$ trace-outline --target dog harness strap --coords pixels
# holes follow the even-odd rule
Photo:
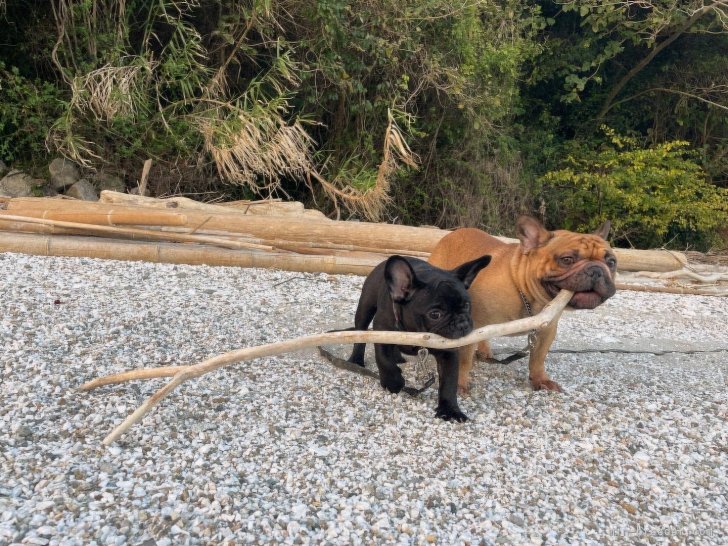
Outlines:
[[[319,353],[337,368],[375,379],[379,379],[379,375],[375,372],[343,359],[337,357],[321,346],[318,346]],[[419,395],[435,383],[435,375],[433,373],[428,380],[419,388],[404,386],[401,391],[411,396],[415,397]],[[335,331],[344,331],[342,330],[332,330]],[[348,330],[353,330],[353,328],[349,328]]]

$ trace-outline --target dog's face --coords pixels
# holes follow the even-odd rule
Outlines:
[[[485,256],[465,264],[451,271],[442,270],[424,262],[418,262],[414,268],[407,260],[394,255],[388,261],[385,267],[385,278],[392,301],[400,314],[401,326],[405,331],[428,332],[454,339],[469,334],[473,328],[470,297],[467,290],[479,271],[490,262],[490,256]]]
[[[535,218],[523,217],[518,220],[517,230],[525,254],[537,270],[532,272],[552,299],[562,288],[575,292],[568,306],[577,309],[593,309],[615,294],[616,289],[614,281],[617,265],[616,257],[606,239],[611,225],[607,222],[594,234],[580,234],[565,230],[547,231]]]

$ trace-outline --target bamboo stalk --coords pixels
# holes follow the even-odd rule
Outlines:
[[[477,343],[484,340],[499,336],[512,335],[546,327],[552,320],[557,319],[574,294],[563,289],[541,312],[534,316],[505,323],[484,326],[459,339],[449,339],[430,333],[418,333],[395,331],[345,331],[311,335],[290,340],[232,351],[214,357],[195,365],[187,366],[175,374],[170,382],[151,396],[108,435],[103,439],[103,444],[107,446],[111,444],[155,407],[179,385],[189,380],[238,362],[286,353],[320,345],[336,343],[377,343],[419,346],[434,349],[451,349]],[[134,380],[133,372],[129,372],[122,381]],[[155,369],[138,371],[148,374]]]
[[[375,253],[385,255],[392,255],[396,254],[408,256],[419,257],[425,259],[429,257],[430,253],[426,252],[420,252],[404,249],[379,248],[346,244],[339,244],[323,242],[297,242],[280,239],[269,240],[252,237],[248,235],[240,233],[233,233],[220,230],[209,230],[201,229],[194,232],[198,234],[237,239],[242,238],[249,242],[297,252],[304,251],[308,248],[315,249],[323,249],[343,251]],[[188,228],[170,227],[162,227],[160,231],[166,231],[176,233],[189,233]]]
[[[353,256],[311,256],[271,251],[267,252],[240,250],[232,250],[199,245],[187,245],[159,242],[138,242],[78,236],[47,235],[0,232],[0,252],[14,252],[34,255],[83,257],[131,261],[145,261],[157,263],[175,263],[179,264],[267,268],[291,271],[365,275],[382,261],[382,256],[373,254]]]
[[[100,205],[95,202],[90,202],[36,198],[14,198],[6,204],[6,212],[10,214],[62,221],[69,221],[89,224],[113,226],[118,225],[145,225],[186,226],[189,222],[187,215],[177,212],[151,210],[147,208],[110,205]]]
[[[120,236],[133,239],[170,241],[175,242],[190,242],[215,245],[230,249],[240,249],[273,250],[273,247],[241,241],[201,235],[193,235],[181,233],[172,233],[156,230],[109,226],[24,217],[8,214],[0,210],[0,227],[6,221],[14,222],[15,227],[19,224],[37,224],[54,227],[70,229],[83,234],[92,234],[112,236]]]
[[[316,222],[306,218],[298,217],[277,218],[230,213],[226,214],[212,214],[195,210],[185,210],[186,226],[194,230],[205,228],[248,234],[263,239],[284,239],[296,242],[321,241],[338,244],[349,244],[382,248],[407,248],[414,251],[427,252],[448,232],[433,228],[420,228],[408,226],[359,222]],[[123,206],[100,203],[75,202],[70,205],[57,200],[22,198],[8,203],[8,210],[14,214],[63,220],[69,220],[62,215],[74,214],[73,221],[86,222],[84,214],[89,218],[88,223],[96,222],[94,214],[103,216],[110,211],[120,210]],[[179,214],[165,210],[147,210],[157,219]],[[138,223],[148,225],[157,223],[140,221]],[[102,218],[102,224],[107,222]]]
[[[152,217],[141,215],[136,223],[146,225],[161,224],[166,215],[178,215],[170,225],[184,226],[194,230],[203,229],[243,233],[265,240],[283,239],[296,243],[320,242],[333,244],[384,249],[408,249],[414,252],[428,253],[448,232],[440,229],[360,222],[313,222],[306,218],[296,217],[276,218],[235,214],[212,214],[196,210],[186,210],[184,215],[164,210],[147,210]],[[16,214],[61,220],[106,224],[111,223],[106,215],[121,214],[123,206],[98,203],[89,203],[37,198],[15,198],[6,203],[8,210]],[[688,261],[682,253],[663,250],[614,249],[620,271],[650,271],[661,272],[682,269]],[[510,243],[513,239],[498,237],[502,241]],[[186,218],[186,223],[179,224],[180,216]],[[141,208],[131,208],[136,214]],[[123,223],[113,217],[113,223]],[[73,218],[65,216],[72,214]]]

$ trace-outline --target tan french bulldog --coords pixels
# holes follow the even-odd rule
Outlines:
[[[431,264],[444,269],[451,269],[485,254],[493,256],[490,265],[479,273],[469,289],[472,300],[472,311],[474,327],[505,322],[537,314],[564,288],[575,292],[567,308],[578,309],[593,309],[615,294],[616,257],[606,239],[611,225],[607,221],[593,234],[581,234],[565,230],[548,231],[534,218],[522,215],[517,222],[517,233],[520,243],[505,243],[478,229],[463,228],[446,235],[435,247],[429,259]],[[545,369],[545,358],[556,334],[558,317],[551,324],[537,333],[530,349],[529,364],[529,378],[533,388],[560,391],[560,385],[550,379]],[[470,375],[476,350],[485,358],[493,357],[488,341],[459,349],[459,367],[458,388],[461,394],[469,393]]]

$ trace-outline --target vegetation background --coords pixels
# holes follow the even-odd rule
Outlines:
[[[536,213],[551,227],[589,229],[612,219],[616,244],[706,249],[725,248],[728,232],[728,0],[566,0],[529,2],[522,0],[245,0],[0,0],[0,159],[18,168],[41,172],[51,158],[62,154],[89,170],[103,169],[123,175],[131,186],[148,157],[155,165],[150,181],[155,194],[188,193],[203,199],[288,195],[339,217],[456,227],[466,225],[509,234],[518,213]]]

